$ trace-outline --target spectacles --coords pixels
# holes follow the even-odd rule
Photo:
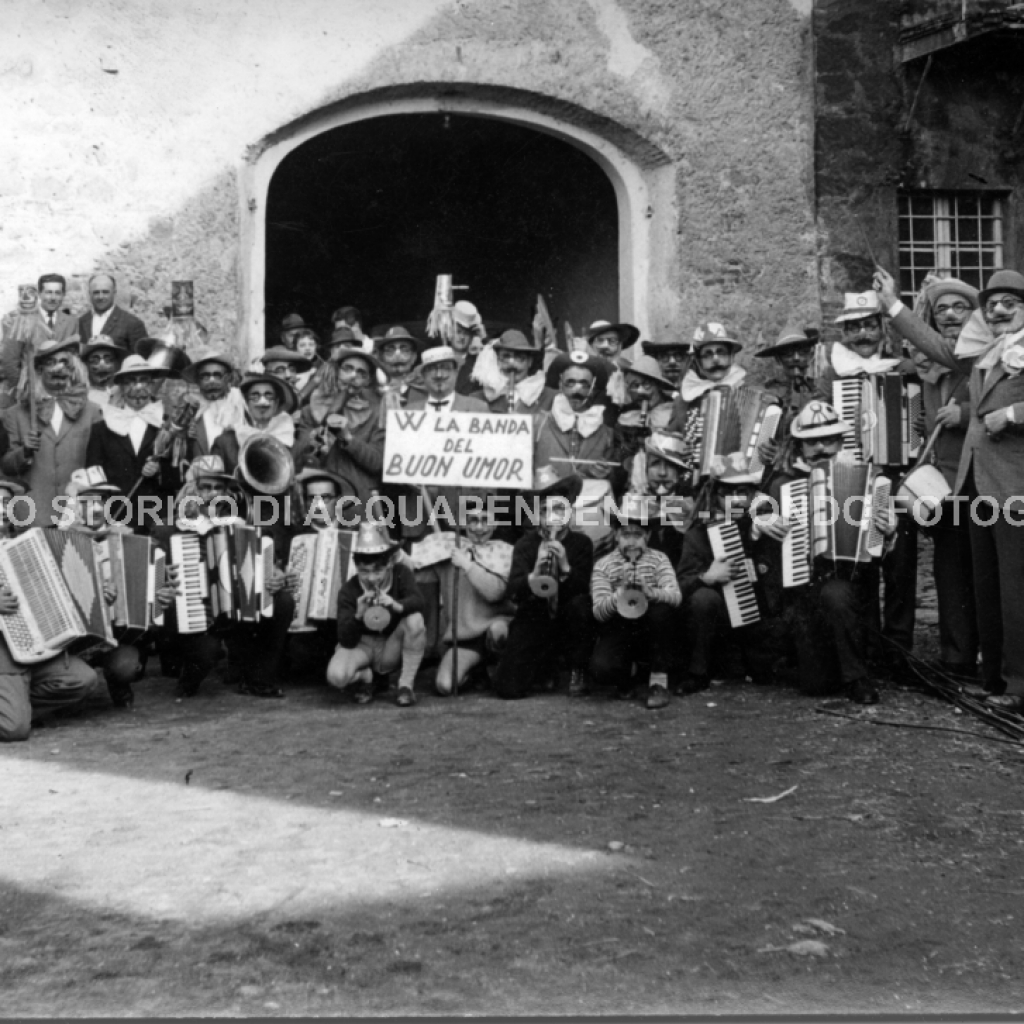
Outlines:
[[[991,299],[985,303],[985,313],[993,313],[997,307],[1002,306],[1007,312],[1014,312],[1024,304],[1023,300],[1013,297],[1005,297],[1001,298]]]
[[[961,302],[957,302],[950,305],[945,304],[939,305],[935,307],[935,312],[940,315],[948,312],[952,312],[958,315],[962,315],[970,310],[971,307],[966,304]]]

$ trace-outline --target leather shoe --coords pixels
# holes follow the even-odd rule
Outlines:
[[[412,688],[403,686],[398,688],[396,700],[396,705],[400,707],[410,707],[416,704],[416,698]]]
[[[650,686],[647,693],[646,708],[652,710],[661,709],[667,707],[670,702],[667,687],[661,686]]]

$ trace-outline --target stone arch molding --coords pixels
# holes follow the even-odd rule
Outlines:
[[[525,91],[487,87],[472,88],[444,83],[428,90],[390,89],[351,98],[309,114],[270,134],[249,150],[241,175],[242,302],[244,331],[241,347],[253,358],[261,349],[265,331],[266,217],[268,192],[275,171],[289,154],[319,134],[360,121],[401,114],[448,113],[496,119],[549,134],[581,150],[599,165],[611,181],[617,199],[619,227],[619,313],[622,318],[639,326],[642,337],[649,337],[652,329],[673,319],[675,290],[672,284],[676,238],[673,191],[674,171],[668,155],[627,127],[576,106]]]

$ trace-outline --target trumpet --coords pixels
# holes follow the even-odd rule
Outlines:
[[[616,596],[616,608],[620,617],[633,620],[641,618],[647,612],[649,604],[647,596],[637,585],[637,561],[632,559],[632,579],[630,585],[620,588]]]
[[[529,580],[529,586],[533,594],[540,598],[549,599],[557,594],[558,584],[555,574],[555,555],[549,553],[543,565],[542,570]],[[558,527],[550,526],[547,530],[546,541],[555,541]]]
[[[390,611],[381,605],[381,588],[376,588],[371,596],[371,602],[363,617],[363,622],[366,628],[374,632],[383,632],[389,625],[392,617]]]

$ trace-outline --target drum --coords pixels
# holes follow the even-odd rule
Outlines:
[[[908,474],[899,488],[895,500],[897,508],[917,513],[917,519],[925,525],[937,520],[940,514],[939,509],[944,499],[952,495],[952,489],[939,469],[932,465],[923,465]]]

